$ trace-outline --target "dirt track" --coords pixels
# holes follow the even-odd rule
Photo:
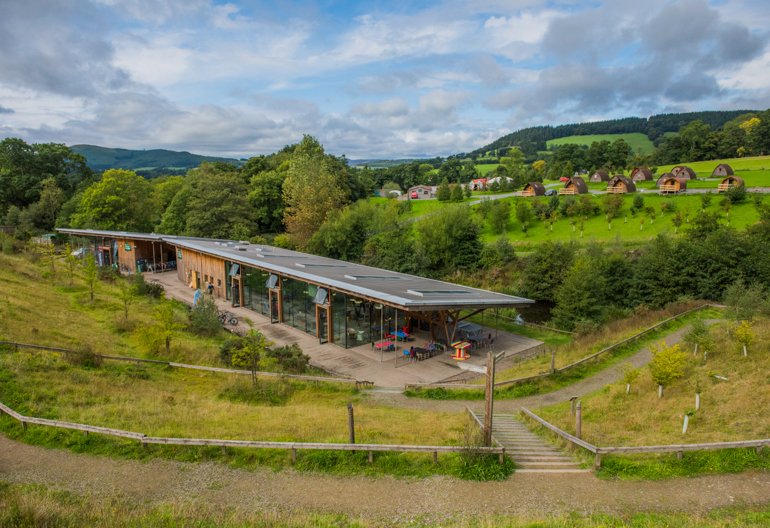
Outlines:
[[[418,480],[400,480],[392,478],[340,477],[302,473],[291,470],[276,473],[266,469],[254,472],[228,469],[224,464],[208,463],[193,465],[159,459],[145,463],[131,460],[122,461],[26,445],[0,436],[0,480],[12,483],[35,483],[83,494],[102,496],[119,494],[136,501],[154,503],[183,503],[198,501],[255,510],[338,512],[375,519],[406,521],[420,514],[435,520],[451,516],[515,515],[520,514],[541,515],[577,511],[581,513],[602,512],[625,514],[640,511],[671,511],[702,512],[734,504],[763,504],[770,501],[770,474],[755,472],[653,482],[605,482],[590,474],[515,474],[505,482],[476,483],[441,477]]]

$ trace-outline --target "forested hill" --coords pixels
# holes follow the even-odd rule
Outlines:
[[[143,150],[134,150],[115,148],[109,148],[92,145],[73,145],[71,149],[87,158],[87,166],[96,171],[102,171],[115,168],[129,170],[143,169],[147,170],[163,168],[186,170],[197,167],[204,161],[213,162],[219,161],[234,164],[239,166],[246,162],[235,159],[207,156],[161,149]]]
[[[661,114],[647,118],[631,117],[619,119],[557,126],[543,126],[526,128],[504,136],[486,146],[469,153],[462,157],[477,155],[490,151],[513,146],[522,146],[532,143],[538,143],[560,138],[577,135],[610,134],[643,133],[647,135],[652,142],[667,132],[678,132],[680,128],[695,120],[700,120],[705,124],[710,125],[712,131],[719,130],[727,122],[741,115],[755,111],[747,110],[736,110],[734,111],[711,111],[684,113]]]

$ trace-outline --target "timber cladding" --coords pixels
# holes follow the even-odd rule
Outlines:
[[[214,285],[214,296],[223,299],[226,297],[226,280],[229,280],[225,275],[225,260],[220,257],[214,257],[200,254],[199,252],[177,247],[177,271],[179,280],[188,285],[195,279],[199,279],[199,285],[201,289],[205,289],[205,283],[207,280]],[[178,258],[181,253],[181,260]]]
[[[145,240],[129,239],[123,239],[117,238],[118,254],[118,263],[120,267],[124,266],[132,271],[136,271],[137,267],[137,260],[144,259],[149,263],[161,263],[161,258],[168,262],[168,254],[169,248],[168,244],[163,245],[162,243],[156,242],[153,249],[153,242]],[[162,258],[161,251],[165,252]]]

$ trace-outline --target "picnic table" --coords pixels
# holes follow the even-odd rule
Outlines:
[[[472,344],[463,341],[459,341],[451,344],[450,347],[455,348],[455,352],[451,357],[456,360],[466,360],[470,358],[470,355],[466,353],[466,349],[470,347]]]
[[[392,334],[393,335],[399,339],[407,340],[410,336],[401,330],[399,330]]]
[[[375,344],[374,343],[374,347],[380,349],[378,348],[383,348],[388,349],[394,346],[394,343],[392,342],[384,342]]]

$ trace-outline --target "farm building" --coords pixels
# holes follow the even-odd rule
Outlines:
[[[676,194],[680,192],[685,191],[687,187],[686,179],[676,176],[670,176],[664,180],[661,184],[659,188],[659,194]]]
[[[491,186],[494,182],[499,184],[503,181],[502,180],[500,176],[497,176],[497,177],[490,179],[489,178],[486,182],[487,187]],[[509,177],[506,177],[506,180],[509,184],[513,182],[513,179]]]
[[[529,182],[522,190],[517,192],[517,196],[530,197],[536,196],[540,196],[544,195],[546,190],[544,186],[541,182]]]
[[[408,189],[407,196],[411,199],[425,199],[434,198],[436,191],[436,187],[434,187],[423,185],[417,185],[419,186],[414,186]]]
[[[130,264],[138,252],[145,256],[154,247],[156,262],[174,257],[176,276],[183,285],[206,290],[210,284],[214,297],[253,312],[257,324],[281,324],[319,339],[319,343],[333,343],[344,348],[363,347],[370,349],[386,334],[411,327],[428,331],[434,340],[439,338],[451,344],[463,320],[488,309],[525,307],[534,302],[527,299],[361,265],[269,246],[236,241],[123,232],[71,229],[60,229],[58,232],[91,239],[95,245],[104,240],[115,242],[124,249],[120,262]]]
[[[631,172],[630,179],[635,182],[640,181],[651,181],[654,179],[653,174],[648,168],[644,167],[637,167]]]
[[[470,182],[471,189],[475,191],[477,191],[485,189],[488,181],[486,178],[482,178],[484,179],[475,179]]]
[[[661,185],[667,178],[675,176],[673,174],[669,172],[670,173],[665,173],[659,177],[656,181],[656,188],[660,188]]]
[[[728,191],[732,187],[745,187],[745,183],[743,179],[736,176],[732,175],[723,179],[718,186],[718,193]]]
[[[588,193],[588,188],[585,182],[582,177],[577,176],[573,176],[566,182],[563,188],[559,189],[558,194],[562,195],[568,195],[583,194]]]
[[[722,177],[731,176],[735,174],[731,167],[727,164],[719,164],[712,173],[712,176],[718,177]]]
[[[626,177],[622,175],[616,175],[608,182],[607,193],[610,194],[624,194],[634,192],[636,191],[635,183],[631,179]]]
[[[678,177],[687,180],[697,180],[697,176],[694,170],[687,166],[677,166],[672,169],[671,173],[674,177]]]
[[[589,181],[594,183],[599,182],[604,182],[609,181],[610,177],[607,171],[598,170],[592,174]]]

